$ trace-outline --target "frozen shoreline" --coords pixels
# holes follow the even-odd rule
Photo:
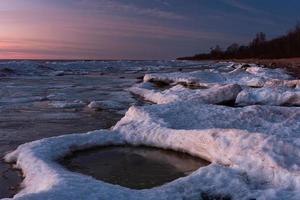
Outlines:
[[[102,130],[81,134],[68,135],[44,139],[19,146],[17,150],[5,156],[6,161],[17,163],[17,167],[22,169],[25,176],[24,184],[25,188],[13,198],[16,199],[84,199],[126,199],[199,199],[202,194],[220,195],[229,196],[234,199],[300,199],[300,108],[295,106],[299,106],[299,81],[295,80],[282,70],[263,69],[253,65],[246,67],[233,63],[221,63],[201,71],[152,74],[145,75],[144,83],[135,85],[128,90],[156,104],[142,107],[132,106],[121,120],[110,130]],[[207,159],[214,164],[200,169],[189,176],[174,181],[160,187],[144,190],[132,190],[122,187],[108,184],[91,178],[67,171],[54,161],[71,151],[97,146],[121,144],[144,145],[181,151]],[[169,84],[170,88],[163,90],[156,88],[154,81],[161,81]],[[231,107],[219,105],[227,101],[235,101],[236,106],[242,103],[244,107]],[[192,89],[178,84],[204,86],[206,88]],[[265,96],[261,91],[274,91],[276,95]],[[246,92],[252,95],[242,94]],[[281,107],[287,105],[293,107]]]

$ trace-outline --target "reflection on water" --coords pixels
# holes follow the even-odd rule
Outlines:
[[[205,166],[209,164],[207,161],[191,156],[187,154],[173,151],[159,149],[155,148],[143,147],[115,146],[117,147],[101,147],[82,151],[78,151],[66,157],[59,162],[70,170],[91,176],[97,179],[110,183],[115,184],[134,189],[143,189],[155,187],[187,175],[201,167]]]

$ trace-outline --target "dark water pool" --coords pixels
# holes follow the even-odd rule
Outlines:
[[[160,149],[156,148],[144,147],[117,146],[113,147],[101,147],[82,151],[78,151],[60,160],[60,163],[70,170],[76,172],[91,176],[99,180],[110,183],[115,184],[134,189],[142,189],[151,188],[165,184],[174,180],[188,175],[201,167],[207,166],[209,162],[196,157],[191,156],[187,154],[178,152]]]

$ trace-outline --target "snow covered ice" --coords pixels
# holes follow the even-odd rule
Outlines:
[[[22,200],[41,199],[148,199],[192,199],[201,199],[205,193],[214,196],[225,196],[234,199],[285,199],[296,200],[300,199],[300,107],[294,107],[300,103],[299,94],[299,82],[282,70],[267,69],[252,65],[246,67],[233,63],[218,63],[200,71],[167,73],[150,73],[145,75],[144,82],[132,86],[129,91],[156,104],[143,106],[131,106],[123,118],[110,130],[99,130],[82,134],[66,135],[44,139],[24,144],[5,156],[5,160],[9,162],[16,162],[16,167],[22,169],[25,177],[23,184],[24,188],[13,198]],[[213,164],[201,168],[188,176],[176,180],[162,186],[143,190],[135,190],[99,181],[93,178],[68,171],[55,161],[72,151],[98,146],[117,145],[124,144],[136,146],[143,145],[184,152],[206,159]],[[119,106],[110,102],[103,102],[94,100],[88,107],[96,109],[105,105],[109,108]],[[165,88],[158,88],[155,82],[163,82],[170,86]],[[228,107],[226,102],[233,102]]]

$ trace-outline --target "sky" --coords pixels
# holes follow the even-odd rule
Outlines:
[[[0,0],[0,59],[173,59],[177,57],[191,55],[202,52],[207,52],[212,47],[218,44],[223,48],[234,42],[246,44],[254,37],[256,33],[262,31],[266,33],[269,39],[284,34],[300,20],[300,0],[294,0],[156,0]]]

